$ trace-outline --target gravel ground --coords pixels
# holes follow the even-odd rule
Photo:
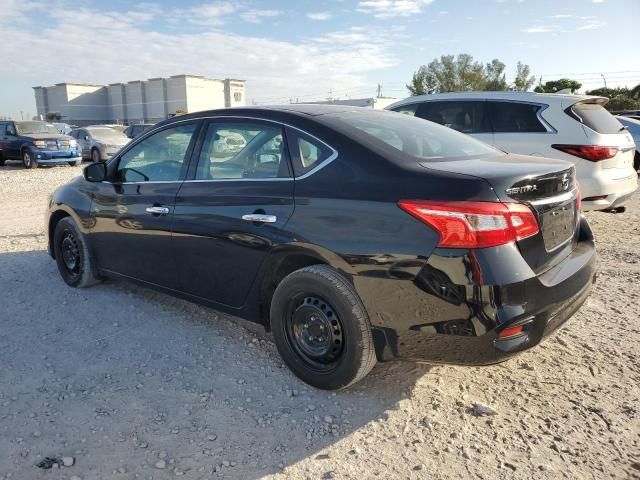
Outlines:
[[[284,367],[270,338],[240,320],[124,282],[109,281],[90,289],[74,290],[64,284],[46,250],[42,217],[49,192],[81,171],[78,167],[43,168],[27,172],[16,165],[0,169],[0,429],[0,479],[165,479],[181,476],[190,479],[227,478],[251,479],[386,478],[567,478],[571,479],[640,478],[640,381],[638,316],[640,303],[640,195],[635,195],[626,214],[588,213],[599,242],[600,274],[591,298],[567,326],[541,346],[504,364],[481,368],[434,366],[395,362],[379,365],[365,380],[347,391],[331,394],[305,387]],[[35,467],[46,457],[61,458],[74,465],[46,470]],[[494,415],[478,416],[475,401],[488,406]]]

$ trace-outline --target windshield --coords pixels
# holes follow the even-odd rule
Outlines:
[[[16,123],[16,127],[18,135],[41,134],[59,134],[58,130],[52,125],[44,122],[32,121],[21,121]]]
[[[100,141],[128,142],[129,139],[122,132],[106,127],[101,128],[93,128],[87,129],[90,133],[92,137]]]
[[[480,141],[451,129],[432,122],[403,114],[393,112],[368,110],[361,112],[345,112],[336,117],[343,124],[354,129],[353,133],[355,137],[373,145],[385,148],[389,147],[421,160],[432,160],[456,158],[496,156],[503,153]]]

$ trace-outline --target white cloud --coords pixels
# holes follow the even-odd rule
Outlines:
[[[409,16],[421,13],[425,6],[433,2],[433,0],[364,0],[358,2],[357,11],[370,14],[377,18],[387,18],[401,16]]]
[[[311,12],[307,14],[307,17],[313,20],[320,21],[324,21],[328,20],[332,18],[332,13],[328,11],[321,11],[319,12]]]
[[[400,29],[392,27],[374,29],[367,25],[302,41],[280,41],[253,35],[241,35],[205,27],[189,33],[167,28],[167,16],[175,18],[177,13],[171,11],[158,14],[155,22],[149,25],[139,24],[139,18],[126,12],[103,12],[87,9],[53,9],[46,28],[26,31],[19,26],[11,24],[3,28],[3,60],[0,64],[0,77],[5,74],[30,76],[38,71],[38,84],[51,84],[65,81],[104,84],[186,73],[206,75],[215,78],[246,78],[248,97],[261,101],[286,102],[289,97],[311,95],[322,98],[330,88],[348,90],[371,84],[370,75],[379,70],[392,67],[398,63],[393,53],[394,43],[402,34]],[[231,14],[239,16],[241,12],[217,4],[219,8],[206,10],[208,23]],[[71,60],[60,69],[60,51]],[[109,35],[95,35],[95,29],[109,31]],[[90,69],[83,59],[91,58]],[[179,18],[186,20],[192,11]]]
[[[538,25],[530,27],[524,29],[523,32],[528,33],[546,33],[550,32],[555,31],[555,27],[553,26]]]
[[[266,18],[271,18],[279,16],[283,14],[283,12],[279,10],[264,10],[250,9],[240,13],[240,17],[244,20],[251,23],[260,23]]]

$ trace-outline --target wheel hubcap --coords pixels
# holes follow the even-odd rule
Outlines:
[[[321,367],[327,367],[339,358],[343,350],[343,327],[333,308],[328,303],[317,297],[307,296],[299,302],[289,317],[289,337],[293,347],[308,363]]]
[[[61,246],[62,256],[65,266],[69,272],[77,274],[79,272],[80,256],[79,248],[75,237],[69,232],[67,232],[64,237]]]
[[[31,159],[29,154],[25,152],[23,159],[24,162],[26,166],[29,166],[31,162]]]

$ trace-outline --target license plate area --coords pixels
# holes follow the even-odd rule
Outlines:
[[[545,248],[548,253],[559,247],[571,238],[575,232],[576,220],[576,204],[575,200],[571,200],[549,208],[540,215],[541,230],[544,242]]]

